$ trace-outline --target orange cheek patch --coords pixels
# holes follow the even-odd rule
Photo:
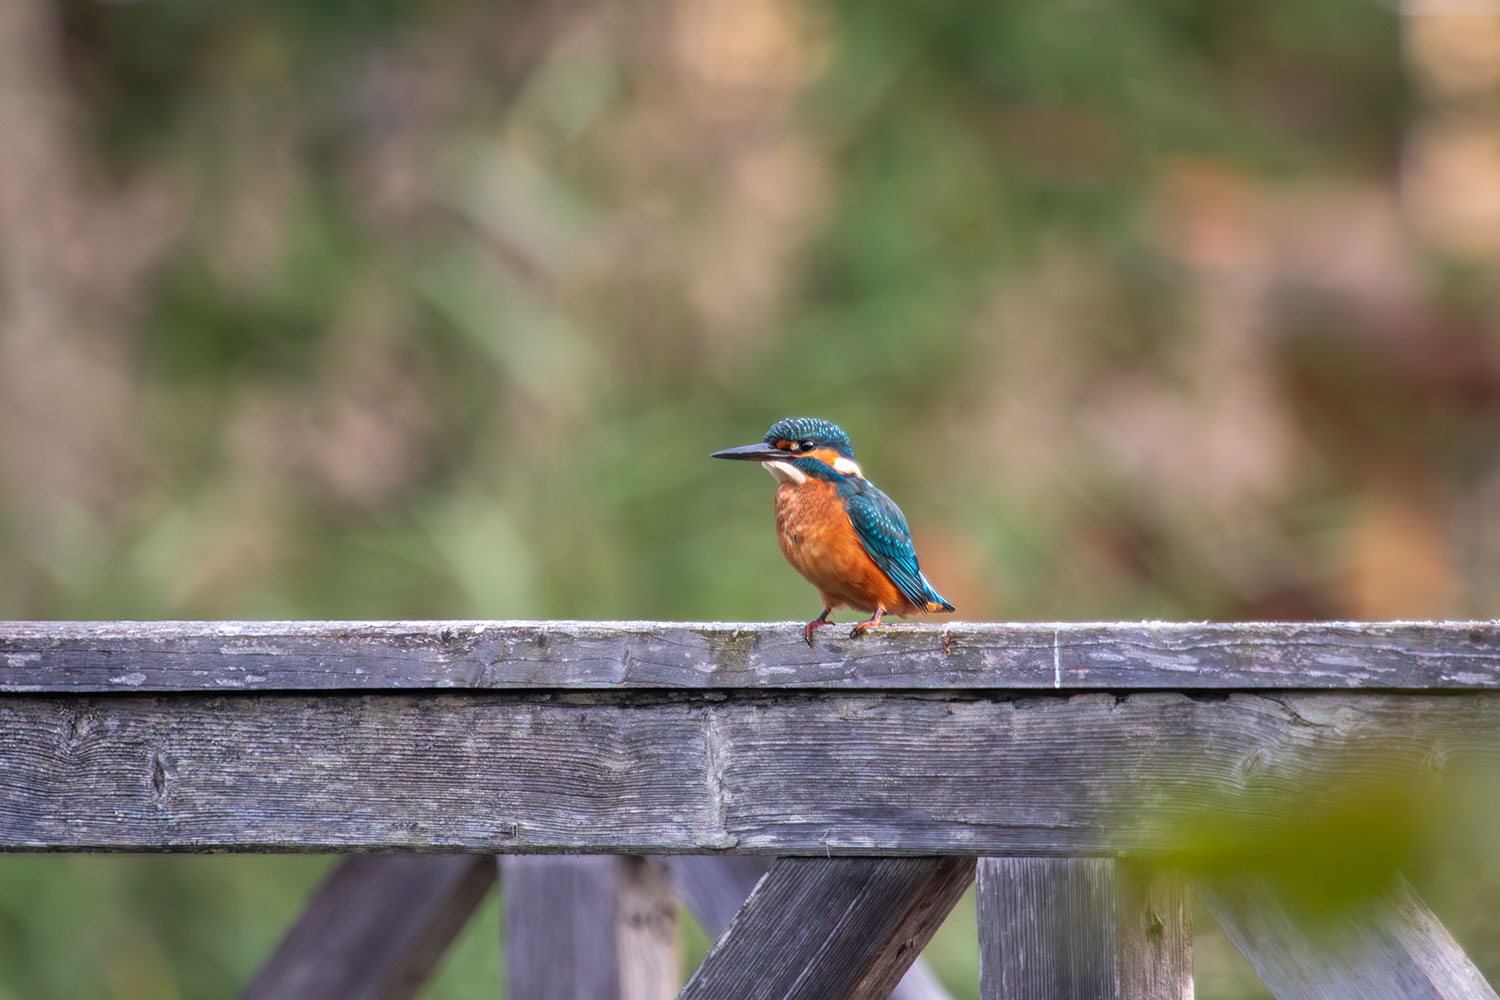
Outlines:
[[[828,448],[819,448],[805,454],[821,461],[828,466],[833,467],[835,462],[840,456],[835,450]]]

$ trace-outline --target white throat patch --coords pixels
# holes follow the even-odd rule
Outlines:
[[[789,462],[773,460],[762,463],[763,467],[779,482],[788,482],[799,485],[807,481],[808,476],[794,465]],[[841,475],[863,478],[861,468],[857,462],[843,456],[835,458],[832,468]]]
[[[805,482],[808,477],[800,469],[788,462],[782,461],[768,461],[761,464],[778,482],[789,482],[799,485]]]
[[[839,456],[835,459],[832,467],[837,472],[846,476],[853,476],[862,478],[862,470],[858,463],[853,460],[843,456]]]

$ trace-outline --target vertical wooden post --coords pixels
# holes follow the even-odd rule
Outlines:
[[[982,858],[977,878],[982,1000],[1192,1000],[1190,919],[1181,880],[1147,872],[1104,859]]]
[[[1116,943],[1120,996],[1124,1000],[1192,1000],[1194,993],[1192,970],[1192,931],[1191,906],[1187,882],[1180,874],[1117,860],[1114,867]]]
[[[621,1000],[672,1000],[682,983],[682,965],[677,924],[677,898],[665,876],[643,857],[625,856],[615,858],[615,885],[618,893],[615,918],[615,947],[618,958]]]
[[[661,874],[638,858],[607,856],[510,856],[502,858],[507,1000],[672,1000],[680,984],[680,957],[677,944],[675,899]]]

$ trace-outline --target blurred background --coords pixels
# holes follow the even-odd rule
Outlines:
[[[982,0],[657,0],[649,2],[7,0],[0,2],[0,618],[812,618],[818,598],[783,563],[772,537],[768,477],[705,459],[789,414],[829,417],[849,430],[866,471],[906,508],[928,574],[967,619],[1493,617],[1500,591],[1500,1]],[[271,947],[328,859],[270,857],[0,858],[0,999],[230,997]],[[1418,886],[1493,981],[1500,970],[1500,877],[1431,864]],[[493,898],[426,996],[495,996],[497,916]],[[1200,998],[1265,996],[1203,918],[1198,953]],[[971,915],[960,910],[932,950],[957,997],[975,997]]]

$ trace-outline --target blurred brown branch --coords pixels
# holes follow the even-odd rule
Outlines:
[[[94,169],[94,160],[75,134],[85,116],[73,99],[61,65],[55,6],[43,0],[9,0],[0,7],[0,164],[0,406],[0,469],[27,522],[44,537],[58,506],[77,506],[95,517],[106,516],[138,459],[134,408],[133,329],[144,301],[142,280],[178,230],[185,209],[180,194],[160,177],[147,174],[117,185]]]

